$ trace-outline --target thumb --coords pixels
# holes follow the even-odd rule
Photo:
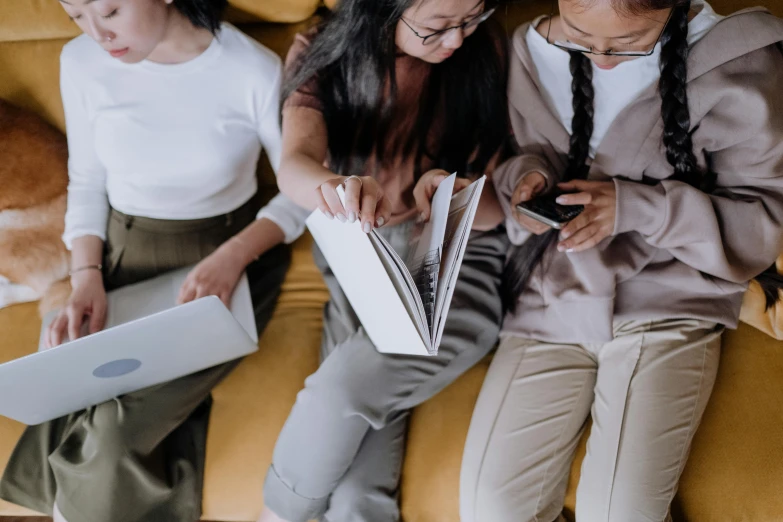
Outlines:
[[[414,190],[414,198],[416,207],[420,215],[422,220],[428,220],[431,206],[431,199],[433,191],[431,182],[425,187],[421,187],[421,190]]]
[[[448,176],[444,174],[438,174],[433,177],[429,187],[428,187],[432,195],[438,187]]]
[[[530,200],[532,196],[532,188],[528,185],[522,184],[516,191],[513,204],[514,203],[516,204]]]
[[[466,178],[458,178],[455,180],[454,191],[455,194],[463,190],[469,186],[471,185],[471,180],[470,180]]]

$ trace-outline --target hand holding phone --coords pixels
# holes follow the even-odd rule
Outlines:
[[[536,220],[558,230],[562,228],[584,211],[584,205],[563,205],[559,204],[554,200],[563,193],[557,191],[537,197],[533,199],[519,204],[515,207],[520,213]]]
[[[561,229],[558,250],[565,252],[580,252],[596,246],[614,233],[617,210],[617,190],[614,181],[610,180],[601,181],[573,180],[558,185],[559,189],[566,192],[558,198],[560,203],[569,206],[584,205],[585,210]]]
[[[542,172],[534,171],[523,176],[517,183],[511,196],[511,204],[513,211],[513,216],[518,225],[524,229],[534,234],[539,235],[551,230],[551,227],[537,220],[531,218],[517,211],[516,206],[523,203],[526,203],[544,193],[547,188],[547,178]]]

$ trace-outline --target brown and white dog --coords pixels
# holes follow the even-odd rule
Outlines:
[[[33,113],[17,108],[0,99],[0,308],[17,303],[41,300],[39,309],[42,315],[64,304],[71,290],[67,276],[70,263],[70,256],[61,238],[63,232],[68,178],[67,171],[67,148],[65,136]]]

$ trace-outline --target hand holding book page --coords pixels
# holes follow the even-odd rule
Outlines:
[[[436,355],[454,289],[485,179],[481,178],[456,195],[451,196],[456,176],[452,175],[441,183],[433,198],[430,222],[421,224],[411,238],[407,259],[403,260],[377,231],[367,234],[362,231],[360,223],[344,223],[329,218],[317,210],[307,219],[307,225],[370,338],[380,352],[419,355]]]

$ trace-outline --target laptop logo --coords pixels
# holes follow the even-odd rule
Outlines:
[[[100,378],[117,378],[131,373],[139,369],[142,365],[141,361],[134,359],[120,359],[101,365],[93,371],[93,376]]]

